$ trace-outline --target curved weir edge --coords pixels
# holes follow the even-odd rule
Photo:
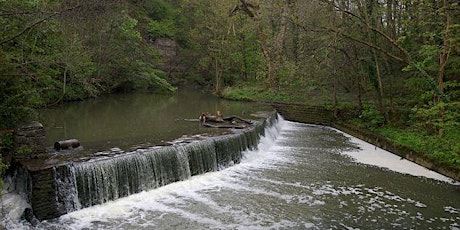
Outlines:
[[[277,112],[273,110],[266,119],[258,121],[251,127],[232,134],[212,137],[199,141],[169,146],[155,147],[147,149],[139,149],[132,152],[81,162],[69,162],[56,166],[39,169],[32,169],[25,167],[20,167],[16,173],[16,191],[26,198],[30,205],[34,216],[40,220],[52,219],[77,210],[156,188],[178,181],[186,180],[192,176],[217,171],[239,163],[245,151],[257,149],[261,136],[265,136],[267,131],[277,127],[279,116]]]

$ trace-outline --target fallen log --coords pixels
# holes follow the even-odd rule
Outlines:
[[[228,121],[233,123],[242,122],[248,124],[252,124],[252,122],[248,120],[240,118],[241,117],[233,116],[229,116],[231,117],[227,117],[223,118],[224,121]]]
[[[54,144],[54,148],[57,150],[66,149],[71,148],[69,147],[76,148],[80,146],[80,145],[79,141],[76,139],[70,139],[68,140],[64,140],[55,142]]]
[[[208,114],[202,113],[199,118],[200,122],[203,123],[210,121],[211,122],[224,122],[224,121],[220,112],[221,111],[217,111],[217,114],[215,115]]]
[[[242,129],[246,128],[246,126],[236,125],[225,124],[215,125],[207,123],[203,123],[201,124],[205,127],[214,128],[227,128]]]
[[[225,128],[242,129],[247,128],[247,125],[251,125],[252,121],[248,120],[235,116],[223,117],[219,110],[216,114],[217,115],[212,115],[208,113],[202,113],[199,118],[200,123],[203,127],[218,128]]]

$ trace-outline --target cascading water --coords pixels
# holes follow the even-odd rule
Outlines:
[[[437,174],[433,175],[428,170],[387,153],[331,128],[286,121],[280,118],[278,122],[267,119],[266,126],[273,124],[270,128],[263,129],[264,136],[257,139],[257,148],[243,152],[239,164],[223,169],[224,165],[231,165],[238,161],[239,155],[226,151],[222,154],[217,151],[216,145],[223,145],[217,148],[236,148],[238,142],[248,146],[256,135],[245,133],[245,138],[237,140],[237,134],[228,135],[231,144],[224,145],[219,137],[186,144],[178,144],[164,149],[180,152],[188,161],[189,175],[204,174],[189,179],[125,197],[116,201],[82,209],[54,219],[41,222],[29,229],[206,229],[395,229],[458,229],[460,206],[458,195],[458,185],[452,184],[449,179]],[[67,183],[60,193],[72,187],[71,178],[64,175],[76,175],[76,167],[85,163],[77,163],[70,167],[54,169],[61,183]],[[157,149],[148,149],[124,155],[149,155]],[[13,229],[28,229],[29,223],[14,225],[6,227]],[[376,167],[361,163],[360,158],[370,158]],[[98,159],[98,164],[117,157]],[[74,191],[77,202],[82,202],[78,193]],[[130,165],[142,168],[139,162]],[[253,129],[260,131],[259,125]],[[69,195],[66,200],[74,200]],[[75,177],[74,182],[79,185]]]
[[[256,149],[261,135],[264,135],[267,127],[276,126],[277,114],[273,113],[264,122],[257,122],[252,128],[233,134],[209,138],[204,140],[163,147],[153,147],[115,156],[64,165],[54,168],[57,194],[56,201],[61,215],[70,212],[141,192],[156,188],[178,181],[185,180],[191,176],[219,170],[241,162],[244,151]]]
[[[151,189],[177,181],[184,180],[190,176],[190,171],[186,154],[174,147],[165,147],[149,150],[142,150],[113,158],[81,163],[67,166],[70,167],[73,173],[72,177],[77,188],[78,204],[73,207],[87,207],[123,197],[145,190]]]

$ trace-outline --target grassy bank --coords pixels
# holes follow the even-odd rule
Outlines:
[[[432,161],[447,165],[460,171],[460,131],[457,129],[446,130],[443,136],[435,135],[430,135],[425,132],[414,129],[388,126],[384,126],[373,130],[374,131],[388,138],[397,144],[425,154]]]

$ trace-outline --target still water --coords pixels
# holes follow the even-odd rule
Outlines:
[[[386,152],[375,157],[374,166],[368,164],[360,163],[360,159],[383,151],[331,128],[290,122],[281,119],[275,126],[268,128],[257,149],[245,152],[241,163],[219,171],[193,177],[188,180],[171,184],[163,187],[71,213],[54,220],[43,222],[35,228],[42,229],[460,229],[460,188],[447,178],[422,168],[404,160],[395,161],[393,155]],[[387,168],[380,167],[378,163],[383,163]]]
[[[47,135],[48,146],[52,147],[55,141],[70,139],[78,139],[86,152],[92,152],[108,150],[114,148],[118,148],[126,151],[154,145],[164,145],[175,139],[198,134],[205,135],[212,135],[221,134],[229,131],[214,129],[201,128],[197,118],[204,112],[215,114],[218,110],[222,112],[224,116],[236,116],[254,119],[251,115],[254,111],[271,110],[268,106],[252,103],[223,100],[218,97],[195,90],[184,89],[173,95],[166,95],[146,93],[124,94],[105,96],[90,100],[66,104],[41,111],[40,116],[45,128]]]

